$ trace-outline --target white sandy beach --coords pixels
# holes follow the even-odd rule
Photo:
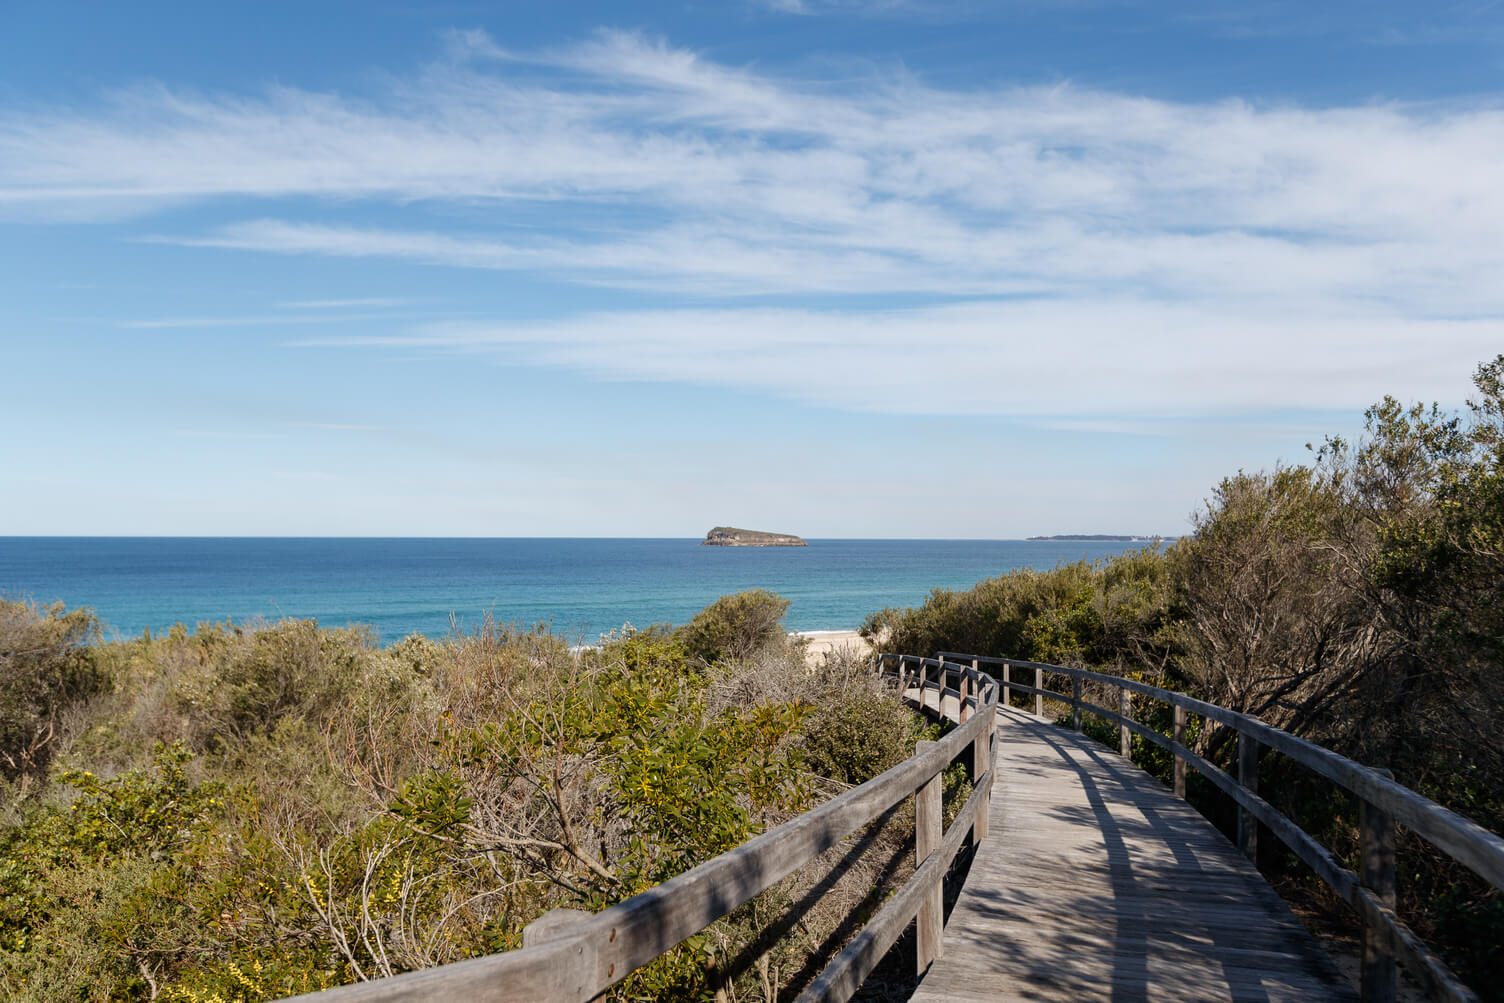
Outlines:
[[[844,649],[853,654],[862,655],[871,652],[871,645],[856,631],[806,631],[791,633],[793,637],[808,640],[809,644],[806,650],[806,658],[812,663],[818,663],[825,654]]]

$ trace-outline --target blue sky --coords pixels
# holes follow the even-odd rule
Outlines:
[[[1178,532],[1221,475],[1305,458],[1304,443],[1358,427],[1364,406],[1386,393],[1460,404],[1474,366],[1504,349],[1504,4],[760,2],[538,5],[451,3],[104,5],[11,2],[0,18],[0,359],[9,434],[0,439],[0,534],[694,536],[721,522],[824,536],[1001,538],[1064,532]]]

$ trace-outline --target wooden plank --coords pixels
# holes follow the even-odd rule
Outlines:
[[[1028,715],[999,706],[996,786],[990,815],[991,839],[979,849],[945,933],[945,955],[930,968],[913,1000],[957,1000],[1199,999],[1350,1000],[1357,998],[1309,935],[1238,850],[1187,804],[1152,778],[1091,740]]]
[[[1130,692],[1125,688],[1119,688],[1119,712],[1121,717],[1120,726],[1120,755],[1125,758],[1131,758],[1131,731],[1127,722],[1130,716]]]
[[[1397,905],[1395,825],[1392,818],[1380,808],[1361,801],[1359,815],[1361,872],[1363,886],[1380,903],[1392,911]],[[1397,997],[1398,984],[1395,952],[1389,931],[1365,922],[1362,941],[1361,992],[1363,1003],[1394,1003]]]
[[[853,995],[918,912],[921,900],[930,884],[939,882],[961,846],[967,828],[975,823],[975,817],[986,811],[993,779],[989,772],[977,786],[945,835],[940,853],[932,857],[887,901],[873,918],[797,998],[797,1003],[843,1003]]]
[[[943,835],[942,804],[942,777],[936,773],[915,794],[915,867],[917,871],[939,851]],[[943,889],[938,877],[925,890],[916,916],[917,972],[922,975],[932,962],[942,956],[943,912]],[[935,743],[921,740],[916,746],[916,757],[924,755]]]
[[[987,790],[983,792],[984,800],[990,800],[990,793],[992,768],[993,728],[987,728],[974,739],[971,749],[970,775],[975,788],[980,782],[978,778],[986,778]],[[972,826],[972,843],[979,845],[987,838],[989,831],[989,813],[986,809],[975,812],[975,819]],[[991,717],[995,712],[995,707],[982,711]]]
[[[1177,750],[1174,754],[1173,767],[1173,789],[1176,797],[1186,799],[1186,760]],[[1174,746],[1184,747],[1187,727],[1187,713],[1184,707],[1174,706],[1173,721],[1172,742]]]
[[[1240,786],[1251,794],[1256,794],[1258,790],[1258,743],[1252,736],[1240,732],[1238,739],[1238,779]],[[1240,849],[1252,861],[1257,862],[1257,818],[1240,804],[1238,810],[1238,841]]]
[[[1120,686],[1222,723],[1254,738],[1389,813],[1400,824],[1417,833],[1504,892],[1504,836],[1496,834],[1367,767],[1248,716],[1178,693],[1132,680],[1086,670],[1021,660],[941,652],[940,657],[975,658],[982,664],[1030,667],[1071,676],[1073,680],[1093,680]]]

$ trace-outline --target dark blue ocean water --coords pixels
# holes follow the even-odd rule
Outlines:
[[[174,625],[253,618],[314,617],[325,625],[370,624],[387,644],[415,630],[437,636],[449,631],[452,613],[463,627],[474,628],[488,611],[503,622],[549,622],[568,637],[589,642],[602,632],[625,623],[683,622],[720,595],[754,587],[774,590],[792,601],[786,624],[796,630],[853,630],[872,610],[919,604],[934,587],[962,588],[1017,567],[1051,568],[1062,562],[1110,557],[1139,544],[994,541],[812,540],[807,548],[731,548],[698,546],[698,540],[670,539],[68,538],[0,537],[0,595],[94,607],[112,636],[135,636],[147,627],[156,632]]]

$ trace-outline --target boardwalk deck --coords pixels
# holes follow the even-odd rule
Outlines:
[[[981,847],[944,933],[944,956],[927,973],[914,1000],[1356,1000],[1356,995],[1301,924],[1235,847],[1189,806],[1147,775],[1099,744],[1020,711],[998,708],[997,778],[990,819],[991,836]]]

